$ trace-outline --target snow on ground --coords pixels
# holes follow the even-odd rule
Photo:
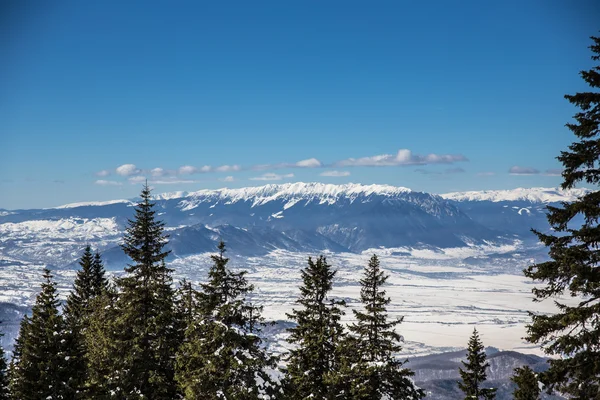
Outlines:
[[[519,272],[532,261],[518,254],[520,243],[515,242],[511,247],[475,246],[457,249],[424,250],[404,249],[378,249],[360,254],[346,253],[326,254],[329,262],[338,270],[333,295],[346,300],[349,307],[344,322],[353,322],[352,308],[359,307],[359,281],[364,267],[373,253],[378,253],[382,267],[390,274],[386,290],[392,301],[388,311],[392,317],[405,316],[397,331],[405,337],[404,355],[421,355],[465,348],[473,328],[477,327],[486,346],[542,355],[540,349],[525,342],[525,325],[531,321],[526,311],[554,312],[553,302],[533,303],[531,293],[532,283]],[[264,318],[273,321],[285,321],[299,293],[300,270],[305,267],[309,254],[277,250],[264,257],[238,258],[233,255],[229,266],[248,270],[248,280],[256,286],[251,300],[264,306]],[[31,305],[39,287],[42,266],[10,266],[11,261],[5,261],[10,265],[0,268],[0,301]],[[211,264],[210,253],[205,253],[174,260],[170,265],[175,271],[175,281],[185,277],[196,284],[204,280]],[[73,270],[57,270],[56,274],[63,299],[75,274]],[[285,333],[277,333],[273,346],[281,351],[286,348]],[[490,261],[485,255],[504,253],[500,260]],[[465,257],[474,257],[476,261],[465,262]]]

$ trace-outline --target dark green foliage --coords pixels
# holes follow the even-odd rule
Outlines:
[[[287,316],[297,323],[296,327],[290,329],[289,343],[298,347],[289,350],[287,369],[285,369],[284,388],[286,399],[305,399],[311,397],[317,399],[329,399],[340,398],[346,386],[340,378],[343,362],[341,350],[341,344],[345,336],[340,320],[344,313],[341,307],[346,306],[344,302],[331,299],[328,295],[332,288],[334,278],[336,273],[327,262],[325,256],[320,256],[315,262],[309,257],[308,266],[301,271],[302,281],[300,288],[300,298],[295,302],[300,305],[302,309],[295,309]]]
[[[73,395],[66,384],[68,372],[65,360],[65,343],[64,322],[58,311],[59,302],[57,298],[56,285],[49,270],[44,268],[44,281],[41,286],[41,291],[38,295],[30,317],[25,317],[21,322],[19,337],[16,342],[13,361],[11,366],[10,377],[11,392],[14,398],[22,400],[59,399],[71,399]]]
[[[77,273],[73,288],[67,299],[64,314],[66,329],[66,348],[68,372],[68,385],[72,390],[75,397],[80,398],[84,396],[87,366],[86,357],[86,349],[83,334],[86,330],[91,313],[91,301],[107,289],[107,282],[104,276],[104,270],[99,252],[93,255],[89,244],[85,249],[79,263],[81,268]]]
[[[483,345],[475,328],[470,338],[467,351],[467,361],[462,361],[464,368],[459,369],[462,381],[458,381],[458,386],[465,394],[465,400],[470,399],[494,399],[495,395],[496,389],[482,388],[481,385],[485,382],[487,377],[486,370],[489,366],[486,360],[486,356]]]
[[[174,294],[171,275],[172,271],[165,266],[165,259],[170,252],[164,250],[167,240],[162,222],[155,219],[154,205],[149,187],[145,186],[141,194],[141,200],[135,208],[135,218],[129,222],[121,249],[133,260],[125,269],[127,275],[117,280],[119,294],[115,305],[116,313],[114,332],[117,347],[115,357],[118,372],[117,397],[124,399],[173,399],[176,394],[173,357],[178,345],[175,325]]]
[[[539,400],[541,392],[536,374],[534,372],[529,366],[515,368],[513,377],[510,379],[518,386],[513,393],[514,400]]]
[[[388,321],[387,306],[391,301],[382,288],[388,277],[380,268],[378,257],[374,254],[365,270],[364,276],[361,280],[361,301],[365,311],[353,310],[357,322],[349,326],[351,334],[348,344],[348,357],[351,366],[346,374],[350,376],[352,399],[378,400],[383,399],[418,399],[424,397],[424,392],[414,386],[413,382],[409,378],[414,373],[403,366],[404,362],[399,360],[394,356],[403,349],[400,344],[402,339],[395,329],[396,325],[401,324],[402,318]]]
[[[541,345],[546,353],[557,357],[550,361],[550,369],[541,375],[541,380],[548,385],[549,390],[555,389],[576,399],[586,399],[597,398],[600,388],[600,271],[598,265],[600,258],[600,227],[598,223],[600,215],[600,191],[594,190],[582,196],[572,203],[564,203],[559,207],[548,207],[548,221],[555,233],[549,235],[534,231],[542,243],[549,248],[550,261],[530,266],[524,272],[526,276],[546,285],[532,290],[537,301],[567,295],[581,299],[575,305],[555,300],[559,312],[552,315],[531,314],[532,322],[528,327],[527,341]],[[580,182],[596,185],[600,182],[600,91],[600,65],[581,73],[582,77],[590,87],[597,90],[564,96],[569,101],[582,110],[574,115],[576,122],[567,125],[577,139],[558,158],[564,165],[562,189],[570,189]],[[593,36],[592,52],[594,61],[600,61],[600,38]],[[573,220],[575,216],[583,217],[583,224],[576,226]]]
[[[180,308],[184,315],[193,315],[193,319],[186,332],[184,342],[178,354],[176,378],[186,399],[218,399],[225,398],[234,400],[273,399],[277,391],[277,387],[267,374],[268,369],[275,369],[276,359],[268,355],[263,348],[259,334],[264,322],[261,316],[262,307],[251,305],[246,296],[253,291],[253,286],[247,283],[244,272],[233,272],[227,268],[228,258],[224,258],[225,246],[222,241],[219,246],[219,255],[212,256],[213,264],[209,272],[208,282],[202,285],[202,292],[195,294],[199,300],[195,306],[191,286],[182,285]]]
[[[87,369],[86,384],[86,396],[91,399],[108,399],[111,392],[117,393],[120,375],[118,371],[119,365],[117,355],[121,351],[118,347],[116,322],[117,318],[117,312],[115,307],[117,296],[117,292],[113,285],[108,285],[107,289],[93,299],[90,303],[90,315],[83,336],[86,352]]]
[[[9,392],[9,385],[7,365],[7,361],[5,355],[4,348],[0,345],[0,400],[6,400],[10,399]],[[0,339],[5,335],[0,331]]]

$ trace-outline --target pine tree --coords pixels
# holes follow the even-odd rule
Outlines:
[[[276,359],[267,354],[259,335],[264,322],[261,316],[262,308],[252,305],[246,297],[253,291],[253,286],[248,283],[245,277],[246,272],[233,272],[227,266],[229,259],[224,257],[225,246],[222,241],[219,246],[219,255],[212,256],[213,264],[209,272],[208,282],[202,285],[202,292],[197,293],[198,301],[197,307],[184,304],[185,311],[196,309],[194,318],[186,332],[185,339],[177,358],[177,379],[186,399],[219,399],[223,398],[235,400],[273,399],[277,392],[277,387],[268,374],[268,369],[275,370]],[[185,296],[188,302],[192,301],[191,297]]]
[[[5,352],[3,347],[0,342],[0,400],[10,400],[9,389],[9,382],[7,366],[7,361],[5,357]],[[0,339],[5,335],[0,331]]]
[[[555,389],[576,399],[587,399],[596,398],[600,392],[600,294],[600,251],[597,246],[600,241],[600,191],[594,189],[571,203],[564,203],[559,207],[548,207],[547,219],[553,230],[552,235],[534,231],[541,242],[549,248],[550,261],[530,266],[524,272],[526,276],[546,285],[532,289],[536,302],[567,295],[581,299],[576,305],[568,305],[560,300],[554,300],[559,312],[552,315],[531,314],[532,322],[528,327],[527,341],[540,344],[546,353],[558,357],[551,360],[549,370],[540,375],[549,390]],[[581,182],[597,186],[600,181],[600,91],[600,65],[588,71],[582,71],[581,75],[587,84],[596,91],[583,92],[564,96],[568,101],[581,109],[574,117],[577,122],[566,125],[578,139],[557,157],[564,167],[562,189],[569,189]],[[593,43],[590,47],[593,53],[592,59],[600,62],[600,37],[592,37]],[[576,218],[583,217],[583,223],[578,223]]]
[[[458,382],[458,386],[465,394],[465,400],[470,399],[478,399],[482,398],[487,400],[495,398],[496,389],[482,388],[481,385],[485,382],[487,377],[486,370],[489,366],[486,360],[486,356],[483,345],[475,328],[469,342],[467,353],[467,361],[461,361],[465,369],[460,368],[459,370],[462,380]]]
[[[424,392],[416,387],[409,377],[413,375],[412,371],[403,367],[404,362],[397,359],[395,355],[401,351],[401,336],[395,332],[395,327],[402,322],[403,318],[388,320],[387,307],[391,301],[382,288],[388,277],[382,270],[377,256],[373,255],[365,269],[364,277],[360,280],[361,286],[360,298],[364,307],[364,311],[353,310],[357,322],[349,326],[351,334],[349,343],[348,359],[352,361],[349,373],[351,384],[352,399],[378,400],[385,399],[418,399],[424,397]]]
[[[177,349],[177,337],[174,324],[174,292],[171,286],[172,280],[172,270],[167,268],[164,261],[170,252],[164,250],[168,237],[164,232],[164,223],[155,219],[154,204],[151,200],[151,189],[146,185],[141,192],[141,201],[135,206],[135,218],[129,221],[123,240],[122,249],[132,261],[125,269],[127,275],[117,280],[119,292],[116,304],[115,339],[117,347],[116,362],[118,374],[118,397],[124,399],[173,399],[176,394],[173,356]]]
[[[68,377],[67,385],[71,390],[73,398],[80,398],[84,396],[86,377],[86,349],[83,334],[87,327],[89,318],[91,314],[91,303],[95,297],[102,293],[107,287],[107,282],[104,276],[104,270],[99,253],[93,254],[89,244],[85,249],[79,263],[81,268],[77,273],[72,292],[67,299],[64,314],[66,329]]]
[[[536,400],[540,399],[541,391],[537,377],[533,370],[528,366],[515,368],[513,377],[511,379],[517,386],[513,394],[514,400]]]
[[[67,377],[67,368],[65,360],[65,345],[64,322],[58,311],[59,302],[57,296],[56,286],[51,273],[48,269],[44,269],[44,281],[41,286],[41,291],[38,295],[30,317],[25,317],[22,321],[18,340],[15,345],[15,349],[10,376],[11,393],[16,398],[22,400],[57,399],[72,399],[71,394],[66,385]]]
[[[291,314],[286,315],[298,324],[289,330],[290,334],[288,342],[297,347],[291,350],[287,358],[288,363],[285,372],[284,384],[285,398],[297,400],[310,398],[327,399],[339,398],[340,394],[344,395],[343,389],[344,385],[340,386],[339,374],[342,369],[342,363],[340,349],[345,336],[343,327],[340,322],[341,317],[344,313],[341,307],[346,306],[343,301],[334,300],[329,297],[336,271],[331,268],[324,256],[319,256],[315,262],[309,257],[308,266],[301,271],[303,283],[300,287],[300,298],[295,302],[303,308],[293,310]]]

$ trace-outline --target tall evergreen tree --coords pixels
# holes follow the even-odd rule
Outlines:
[[[114,285],[108,284],[104,291],[90,302],[90,315],[83,336],[86,352],[86,373],[85,394],[88,399],[103,399],[118,398],[121,370],[122,366],[119,362],[120,344],[117,340],[118,336],[116,301],[118,294]]]
[[[41,286],[41,290],[32,309],[32,317],[25,317],[22,321],[18,339],[15,345],[15,349],[10,376],[11,393],[16,398],[22,400],[57,399],[71,399],[72,395],[66,384],[68,372],[65,359],[65,344],[64,321],[58,310],[59,303],[56,288],[56,284],[51,273],[48,269],[44,269],[44,281]]]
[[[171,286],[172,280],[172,270],[166,267],[164,260],[170,252],[164,249],[169,237],[164,233],[164,223],[157,220],[150,189],[146,184],[141,193],[141,201],[135,206],[135,218],[129,221],[123,240],[122,249],[132,261],[125,269],[127,275],[117,280],[119,293],[116,304],[117,316],[115,329],[117,349],[116,359],[119,373],[118,397],[124,399],[173,399],[176,394],[173,356],[176,352],[177,340],[174,323],[174,292]]]
[[[470,338],[467,351],[467,361],[462,361],[464,369],[460,368],[459,370],[462,381],[458,381],[458,386],[465,394],[465,400],[472,399],[494,399],[497,389],[493,388],[482,388],[481,386],[486,380],[487,376],[486,369],[490,366],[486,360],[486,356],[482,342],[479,337],[477,330],[475,328]]]
[[[261,317],[262,307],[251,305],[246,296],[253,291],[253,286],[248,283],[245,277],[246,272],[233,272],[227,266],[229,259],[224,257],[225,246],[222,241],[219,246],[219,254],[212,256],[213,264],[209,272],[208,282],[202,285],[202,292],[198,293],[198,305],[196,315],[186,332],[185,340],[178,355],[177,364],[177,378],[186,399],[219,399],[223,398],[235,400],[273,399],[277,392],[277,387],[268,374],[268,370],[274,370],[276,366],[276,359],[268,355],[259,335],[265,320]],[[188,304],[184,305],[185,310],[195,307]],[[188,296],[187,301],[193,301]]]
[[[298,324],[289,330],[290,334],[288,342],[296,347],[291,350],[287,359],[288,363],[285,372],[284,384],[285,398],[297,400],[310,398],[327,399],[339,398],[346,393],[343,389],[345,385],[340,385],[339,375],[342,369],[342,362],[340,348],[345,336],[344,329],[340,322],[341,317],[344,313],[342,307],[346,305],[343,301],[335,300],[329,297],[336,271],[328,264],[324,256],[319,256],[315,262],[309,257],[308,266],[301,271],[302,281],[300,288],[300,298],[295,302],[303,308],[293,310],[291,314],[286,315]]]
[[[550,261],[530,266],[524,272],[526,276],[546,285],[532,290],[536,301],[553,298],[559,311],[552,315],[531,314],[532,322],[528,327],[527,341],[541,345],[547,354],[559,357],[550,360],[550,368],[540,376],[550,390],[555,389],[576,399],[586,399],[597,398],[600,388],[600,251],[597,246],[600,241],[600,193],[597,189],[600,181],[600,93],[600,64],[587,71],[582,71],[581,76],[588,85],[595,90],[565,96],[566,99],[581,110],[574,115],[575,122],[566,125],[577,138],[557,159],[564,165],[562,189],[570,189],[582,181],[596,188],[571,203],[564,203],[559,207],[548,207],[547,219],[554,232],[550,234],[534,231],[541,242],[549,248]],[[592,60],[600,62],[600,37],[592,37]],[[566,293],[581,300],[574,306],[556,299]],[[583,217],[583,223],[578,223],[576,218]]]
[[[83,334],[88,325],[89,318],[91,314],[91,301],[106,289],[107,282],[104,276],[104,270],[99,253],[93,254],[90,246],[87,245],[79,262],[81,268],[77,273],[74,283],[73,289],[67,299],[64,314],[66,329],[66,338],[67,342],[66,353],[68,369],[68,377],[67,386],[71,389],[73,398],[80,398],[84,396],[86,377],[86,349]]]
[[[540,398],[541,391],[537,377],[533,370],[528,366],[515,368],[513,377],[510,378],[517,386],[513,393],[514,400],[539,400]]]
[[[374,254],[364,272],[364,277],[360,280],[361,286],[360,298],[364,307],[364,311],[353,310],[357,322],[349,326],[351,336],[348,342],[348,358],[351,362],[351,367],[348,372],[351,377],[351,391],[353,399],[375,400],[388,399],[418,399],[424,397],[424,392],[415,386],[410,378],[414,373],[410,370],[403,367],[404,362],[397,359],[395,355],[401,351],[401,337],[395,330],[396,326],[402,322],[403,318],[388,320],[387,307],[391,301],[382,288],[388,277],[381,269],[378,257]]]
[[[7,361],[5,357],[5,352],[3,347],[0,342],[0,400],[10,400],[9,389],[9,383],[7,365]],[[4,333],[0,331],[0,340],[4,335]]]

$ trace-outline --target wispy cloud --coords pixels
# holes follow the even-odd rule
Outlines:
[[[265,164],[260,164],[254,165],[249,169],[258,171],[263,170],[270,170],[290,168],[320,168],[324,166],[322,162],[315,158],[308,158],[310,159],[301,160],[297,162],[289,163]]]
[[[223,165],[215,168],[214,170],[217,172],[229,172],[240,171],[241,169],[241,167],[240,166],[236,164],[237,165]]]
[[[421,155],[413,154],[409,149],[400,149],[395,155],[387,154],[358,158],[350,158],[336,162],[334,165],[342,167],[357,166],[382,167],[387,166],[418,165],[435,164],[451,164],[457,162],[464,162],[469,160],[464,155],[436,154]]]
[[[105,186],[121,186],[122,184],[121,182],[108,180],[96,180],[95,183],[96,185]]]
[[[144,176],[135,176],[128,178],[129,183],[132,184],[138,184],[146,182],[147,178]]]
[[[330,171],[325,171],[320,174],[320,176],[329,177],[346,177],[351,175],[349,171],[344,171],[332,170],[328,170]]]
[[[184,165],[186,166],[182,166],[178,169],[178,173],[181,175],[187,175],[194,174],[198,172],[198,170],[196,167],[188,165]]]
[[[181,184],[188,184],[201,182],[197,180],[181,179],[158,179],[156,180],[149,180],[148,182],[149,184],[160,185]]]
[[[449,174],[458,174],[467,172],[462,168],[458,167],[454,167],[456,168],[449,168],[444,171],[444,173]]]
[[[514,175],[535,175],[540,174],[540,171],[536,169],[531,167],[514,166],[509,169],[509,174]]]
[[[138,174],[141,172],[134,164],[125,164],[116,168],[115,172],[119,175],[124,176],[129,176],[133,175]]]
[[[264,181],[277,181],[282,180],[288,178],[294,178],[294,173],[284,174],[267,173],[257,177],[248,178],[251,180]]]
[[[103,170],[96,172],[96,176],[101,177],[106,177],[110,175],[110,171],[106,170]]]
[[[495,174],[495,172],[479,172],[478,174],[477,172],[477,176],[481,177],[494,176]]]
[[[235,181],[235,180],[233,176],[227,176],[223,178],[220,178],[220,181],[225,182],[231,182]]]

